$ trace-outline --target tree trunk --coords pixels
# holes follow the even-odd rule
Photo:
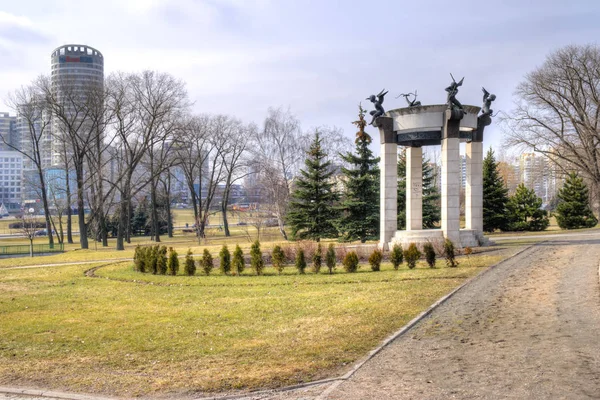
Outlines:
[[[45,182],[44,176],[43,172],[41,168],[41,164],[38,164],[38,174],[40,181],[40,187],[41,193],[44,212],[46,226],[46,230],[48,234],[49,246],[51,249],[54,248],[54,240],[52,232],[53,231],[51,221],[49,208]]]
[[[222,201],[221,203],[222,207],[221,206],[222,211],[223,225],[224,232],[226,237],[230,237],[231,236],[228,224],[227,213],[228,200],[229,196],[229,191],[230,191],[229,187],[226,187],[224,191]]]
[[[66,170],[67,175],[66,182],[66,187],[67,209],[67,241],[70,245],[74,243],[72,233],[72,210],[71,206],[72,204],[72,200],[69,179],[69,172],[67,168]]]
[[[85,215],[84,192],[84,185],[83,168],[83,164],[79,163],[76,167],[77,191],[77,204],[78,208],[80,245],[81,249],[89,249],[87,231],[87,226],[85,222]]]
[[[151,208],[152,230],[153,230],[152,235],[152,239],[156,242],[160,242],[160,226],[158,217],[157,200],[156,186],[153,178],[151,185]]]

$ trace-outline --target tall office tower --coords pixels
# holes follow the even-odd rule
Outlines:
[[[20,141],[16,131],[16,117],[14,116],[10,117],[8,112],[0,112],[0,151],[12,151],[13,149],[8,144],[16,147],[20,149]]]
[[[91,88],[103,88],[104,76],[104,60],[101,52],[87,45],[69,44],[56,48],[51,55],[51,84],[58,100],[64,102],[65,109],[72,112],[74,116],[86,118],[85,113],[77,109],[77,102],[84,103],[87,94]],[[61,155],[64,144],[62,129],[62,123],[55,117],[52,122],[53,138],[51,148],[51,165],[61,165]]]

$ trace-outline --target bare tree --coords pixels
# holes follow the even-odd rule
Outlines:
[[[112,115],[111,131],[115,138],[116,157],[119,157],[117,176],[113,183],[117,188],[119,195],[119,220],[117,232],[117,250],[123,250],[125,238],[129,241],[129,217],[133,199],[138,192],[150,182],[156,190],[157,178],[150,171],[160,174],[163,170],[152,168],[139,171],[140,163],[150,154],[155,154],[154,150],[159,149],[168,137],[173,134],[174,124],[188,108],[188,101],[184,83],[175,79],[171,75],[149,71],[145,71],[139,74],[114,73],[107,79],[108,107]],[[159,218],[155,214],[154,221]]]
[[[507,144],[522,146],[545,155],[561,169],[573,169],[579,171],[589,179],[598,199],[600,195],[600,47],[593,45],[581,46],[571,45],[560,49],[549,55],[543,65],[526,75],[525,80],[516,88],[516,108],[501,120],[508,135]],[[596,212],[600,213],[600,205],[596,204]]]
[[[284,228],[284,221],[291,191],[291,182],[299,167],[304,155],[303,151],[305,139],[300,129],[299,121],[289,110],[285,111],[280,108],[269,108],[262,131],[257,133],[254,138],[254,145],[252,149],[252,169],[259,175],[259,179],[268,194],[268,198],[274,207],[281,235],[287,240],[287,235]]]
[[[54,243],[52,232],[51,220],[46,182],[44,171],[45,166],[43,162],[43,156],[48,150],[45,145],[48,141],[50,133],[51,110],[39,86],[48,78],[39,77],[32,85],[18,89],[13,94],[9,96],[8,104],[15,110],[22,124],[26,125],[27,129],[22,131],[25,135],[21,140],[24,146],[20,148],[6,141],[5,137],[1,136],[2,141],[10,148],[22,154],[25,158],[29,160],[36,171],[39,187],[39,192],[42,202],[50,247],[53,247]]]
[[[30,257],[33,257],[33,242],[35,238],[37,230],[37,220],[33,213],[33,208],[28,213],[26,209],[19,219],[20,219],[21,225],[20,232],[30,241]],[[47,231],[48,235],[51,235],[51,231]]]
[[[200,231],[201,211],[200,207],[202,187],[202,179],[205,174],[205,169],[211,148],[211,142],[209,139],[209,130],[210,118],[207,114],[198,116],[189,116],[182,121],[182,126],[179,132],[176,148],[176,153],[179,160],[179,165],[184,174],[187,187],[190,194],[190,199],[193,210],[197,238],[201,237]],[[196,191],[196,185],[198,185],[198,191]]]
[[[210,118],[208,131],[209,135],[208,139],[209,149],[206,160],[206,172],[204,180],[200,179],[200,189],[204,186],[206,195],[200,197],[200,205],[199,238],[204,238],[209,215],[218,186],[222,182],[225,175],[225,169],[223,159],[223,155],[231,137],[237,133],[235,120],[228,116],[224,115],[217,115]]]
[[[172,138],[178,127],[179,120],[183,117],[189,106],[187,94],[184,83],[168,74],[149,71],[145,71],[138,75],[132,76],[132,86],[135,96],[135,109],[138,113],[138,128],[142,137],[148,138],[147,149],[149,160],[151,199],[151,216],[153,223],[154,241],[160,241],[157,202],[157,196],[158,176],[165,170],[164,157],[167,153],[165,146],[172,147]]]
[[[243,125],[239,120],[232,120],[232,129],[238,132],[238,134],[229,136],[221,155],[224,169],[224,187],[221,205],[224,232],[227,237],[231,235],[229,230],[228,215],[227,210],[232,187],[237,182],[247,176],[248,172],[248,159],[244,157],[247,155],[246,150],[249,142],[243,138],[256,137],[257,128],[255,124]]]
[[[80,248],[88,249],[87,227],[85,219],[85,192],[86,174],[85,167],[88,153],[94,150],[94,145],[103,134],[104,110],[104,91],[103,86],[92,81],[80,84],[74,84],[68,77],[52,83],[46,79],[41,86],[46,100],[52,110],[56,127],[55,133],[59,139],[68,142],[68,151],[76,175],[77,191],[77,203],[79,223]]]

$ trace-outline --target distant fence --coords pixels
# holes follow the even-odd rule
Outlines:
[[[8,245],[6,246],[0,246],[0,256],[7,255],[11,255],[30,254],[30,245]],[[64,252],[64,244],[60,243],[56,243],[52,247],[48,244],[33,244],[33,254],[53,253]]]

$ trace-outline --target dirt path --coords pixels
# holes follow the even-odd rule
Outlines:
[[[600,239],[554,241],[537,245],[477,279],[367,363],[347,381],[339,381],[332,385],[276,395],[270,399],[476,399],[600,399],[600,294],[598,272],[600,260]]]

